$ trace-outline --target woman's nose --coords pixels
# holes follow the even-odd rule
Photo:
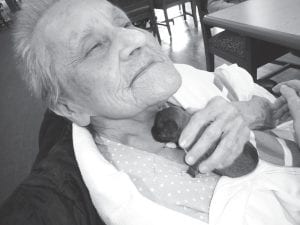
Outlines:
[[[143,32],[135,29],[131,29],[121,28],[121,29],[118,33],[118,37],[120,45],[120,56],[121,60],[126,60],[130,59],[131,56],[133,56],[141,51],[142,47],[145,46],[146,42],[146,34]]]

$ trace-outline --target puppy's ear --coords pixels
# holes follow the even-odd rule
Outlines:
[[[90,116],[87,112],[83,111],[80,107],[72,103],[68,102],[59,101],[54,107],[51,107],[51,110],[55,112],[56,114],[64,117],[67,118],[73,122],[80,126],[86,126],[90,124]]]

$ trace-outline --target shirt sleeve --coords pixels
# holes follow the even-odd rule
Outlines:
[[[42,186],[37,186],[23,185],[21,184],[16,190],[6,201],[3,205],[0,210],[0,224],[3,225],[48,225],[56,224],[57,225],[73,225],[80,224],[76,220],[74,215],[78,214],[78,218],[80,218],[80,211],[73,207],[72,208],[72,203],[58,195],[55,191]]]

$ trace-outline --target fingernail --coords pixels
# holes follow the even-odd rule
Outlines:
[[[186,148],[187,146],[187,141],[185,140],[180,140],[180,143],[179,143],[182,148]]]
[[[283,88],[284,89],[288,87],[285,85],[283,85],[282,84],[281,89]]]
[[[276,85],[271,89],[275,89],[281,86],[282,85],[276,84],[278,85]]]
[[[194,157],[190,156],[188,156],[188,158],[187,156],[185,160],[186,162],[186,163],[190,165],[194,164]]]
[[[205,173],[209,172],[209,171],[208,167],[204,166],[199,166],[199,170],[201,173]]]

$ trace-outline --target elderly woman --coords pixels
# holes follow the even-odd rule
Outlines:
[[[203,72],[201,77],[198,70],[182,65],[175,66],[163,53],[154,38],[148,33],[132,26],[125,13],[105,0],[27,0],[18,16],[18,21],[15,37],[17,53],[25,63],[27,83],[36,95],[42,97],[53,112],[73,122],[72,140],[68,128],[56,130],[59,141],[41,141],[41,146],[48,146],[47,150],[41,151],[30,175],[7,201],[0,212],[0,224],[102,224],[100,217],[107,224],[206,224],[213,195],[220,193],[214,191],[220,177],[209,172],[216,168],[222,168],[232,163],[249,139],[249,128],[274,127],[274,120],[273,109],[281,107],[284,102],[279,99],[273,103],[261,97],[252,98],[251,90],[240,90],[228,77],[235,72],[242,73],[246,72],[236,67],[223,67],[215,74]],[[171,149],[153,139],[151,129],[156,113],[170,103],[180,105],[186,108],[191,107],[193,112],[191,119],[181,134],[179,142],[181,147],[191,149],[187,154]],[[192,165],[218,140],[220,140],[213,154],[198,166],[203,174],[194,179],[186,174],[187,164]],[[251,83],[250,75],[242,78],[249,81],[244,87],[253,86],[257,88],[257,93],[268,94]],[[46,136],[52,129],[46,129],[44,124],[41,137]],[[290,187],[296,179],[286,176],[286,181]],[[279,169],[279,174],[291,173],[295,170]],[[93,137],[84,127],[92,127]],[[203,134],[198,138],[199,132],[204,130]]]

